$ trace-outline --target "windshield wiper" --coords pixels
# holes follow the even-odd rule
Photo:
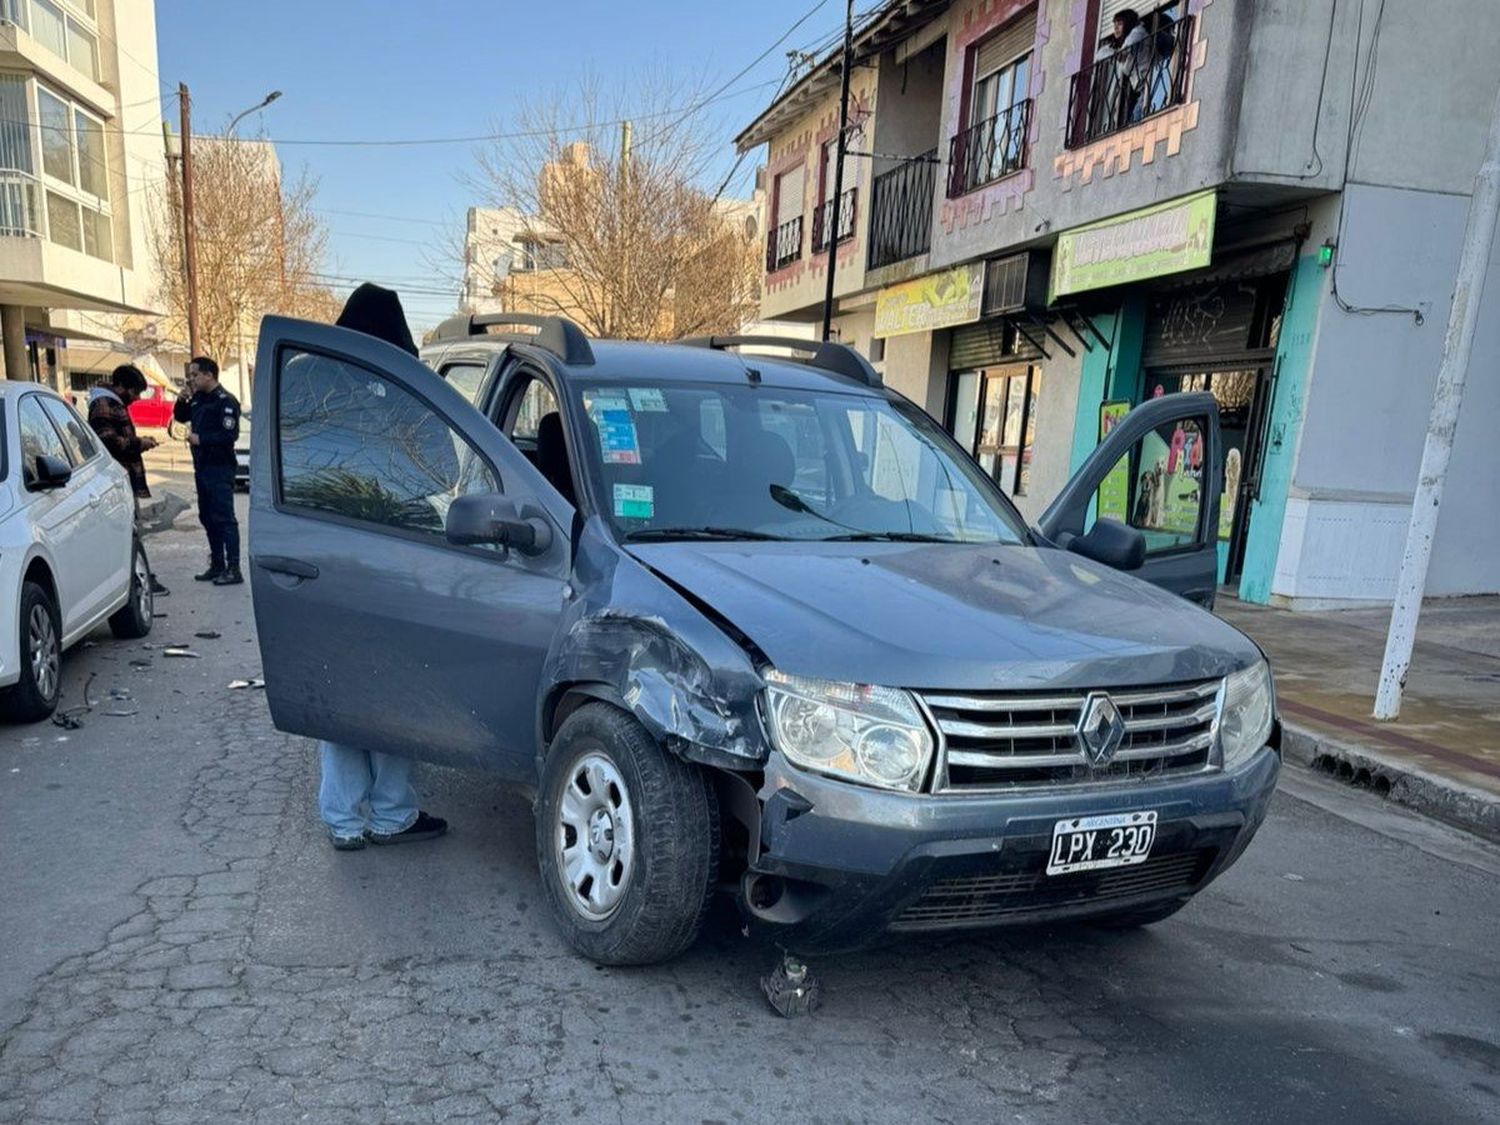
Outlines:
[[[623,537],[626,541],[678,540],[731,540],[784,541],[786,537],[749,529],[719,526],[703,526],[699,527],[661,527],[639,528],[626,533]]]
[[[911,531],[862,531],[826,537],[821,541],[846,541],[850,542],[867,541],[914,542],[929,543],[956,543],[965,541],[953,538]]]

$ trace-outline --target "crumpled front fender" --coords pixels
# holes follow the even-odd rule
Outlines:
[[[769,750],[755,705],[763,683],[750,654],[700,610],[649,569],[611,543],[595,517],[586,524],[579,536],[572,584],[562,623],[544,669],[543,682],[549,686],[541,715],[539,744],[545,747],[554,731],[552,717],[569,693],[606,698],[629,710],[661,744],[685,758],[739,771],[761,766]]]

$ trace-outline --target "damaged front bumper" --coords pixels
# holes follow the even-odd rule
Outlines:
[[[888,932],[933,932],[1062,921],[1151,908],[1184,900],[1203,888],[1236,860],[1264,819],[1280,768],[1280,754],[1268,745],[1236,770],[1122,785],[967,795],[910,795],[871,790],[793,769],[776,757],[768,767],[760,822],[760,849],[742,885],[750,913],[786,947],[807,954],[859,948]],[[1045,874],[1056,823],[1069,818],[1146,811],[1157,813],[1156,837],[1148,858],[1140,864],[1053,876]]]

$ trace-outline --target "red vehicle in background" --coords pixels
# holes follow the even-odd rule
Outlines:
[[[131,419],[137,428],[167,429],[172,419],[172,411],[176,396],[175,392],[167,388],[154,384],[147,387],[138,400],[130,404],[128,408]]]

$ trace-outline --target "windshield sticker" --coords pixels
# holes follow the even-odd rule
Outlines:
[[[599,409],[596,416],[603,460],[607,464],[641,464],[641,459],[633,417],[628,409]]]
[[[630,519],[650,519],[654,514],[654,487],[647,485],[614,484],[613,489],[613,508],[615,517]]]
[[[631,404],[636,412],[645,413],[667,412],[668,408],[661,390],[656,388],[629,388],[628,393]]]

